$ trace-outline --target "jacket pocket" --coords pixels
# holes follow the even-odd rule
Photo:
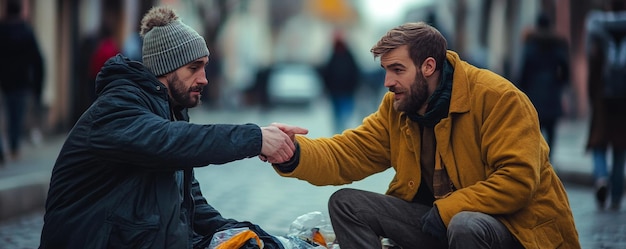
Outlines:
[[[533,232],[535,236],[535,242],[538,248],[558,248],[562,246],[564,241],[560,230],[559,229],[555,219],[552,219],[547,221],[540,224],[533,229]]]
[[[109,235],[108,248],[138,248],[142,249],[147,248],[151,248],[158,233],[160,221],[158,215],[152,215],[139,220],[130,220],[114,214],[106,220],[111,229]]]

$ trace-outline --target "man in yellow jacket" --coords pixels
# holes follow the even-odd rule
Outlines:
[[[377,111],[365,118],[360,126],[329,138],[310,139],[305,136],[307,129],[274,123],[297,142],[294,156],[288,162],[272,162],[279,175],[305,180],[315,185],[338,185],[350,183],[393,167],[396,173],[385,195],[353,189],[342,189],[333,194],[329,201],[329,213],[335,234],[342,249],[381,248],[380,237],[388,238],[404,248],[580,248],[578,237],[567,195],[549,160],[549,149],[541,134],[536,111],[527,96],[506,79],[490,71],[475,67],[460,59],[457,53],[447,50],[446,39],[434,28],[422,22],[401,25],[390,30],[371,50],[375,58],[379,57],[386,74],[384,85],[389,89]]]

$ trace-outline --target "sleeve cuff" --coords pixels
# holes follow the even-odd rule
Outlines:
[[[294,171],[298,165],[299,163],[300,151],[300,147],[298,143],[295,144],[296,148],[294,154],[290,160],[286,162],[277,164],[271,164],[282,173],[290,173]]]

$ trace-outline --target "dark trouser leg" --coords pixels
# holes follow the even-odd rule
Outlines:
[[[481,248],[504,249],[510,249],[523,248],[521,245],[513,236],[504,225],[495,218],[489,215],[482,213],[465,211],[457,214],[452,218],[448,227],[449,248],[452,249],[460,248],[467,249]]]
[[[545,130],[545,139],[547,143],[550,148],[550,155],[554,154],[553,153],[554,148],[553,147],[553,143],[555,140],[556,131],[557,119],[549,118],[550,119],[545,118],[541,120],[540,119],[540,124],[543,130]]]
[[[593,173],[595,184],[595,195],[598,207],[598,208],[603,209],[605,205],[607,195],[608,181],[608,171],[607,158],[606,154],[607,152],[606,148],[602,147],[596,147],[592,149],[593,169]]]
[[[624,170],[626,158],[626,152],[625,150],[613,148],[613,163],[610,177],[611,203],[611,208],[617,211],[620,207],[624,189]]]
[[[11,152],[13,156],[17,156],[19,152],[20,146],[20,142],[22,135],[22,130],[24,123],[28,94],[28,89],[20,89],[18,90],[10,91],[5,94],[6,111],[8,115],[8,127],[7,131],[9,140],[9,147]]]
[[[426,248],[430,249],[437,248],[445,248],[432,237],[423,233],[421,229],[421,217],[431,208],[417,203],[407,202],[398,198],[386,195],[353,189],[343,189],[334,193],[329,199],[329,213],[332,225],[340,247],[344,249],[366,249],[370,248],[377,249],[381,248],[381,237],[387,237],[403,248]]]

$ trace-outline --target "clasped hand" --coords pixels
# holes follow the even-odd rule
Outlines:
[[[269,126],[265,127],[261,127],[262,135],[262,148],[259,157],[263,162],[278,163],[283,163],[289,161],[293,155],[295,150],[295,135],[299,134],[304,135],[308,133],[308,130],[300,127],[277,123],[273,123]]]

